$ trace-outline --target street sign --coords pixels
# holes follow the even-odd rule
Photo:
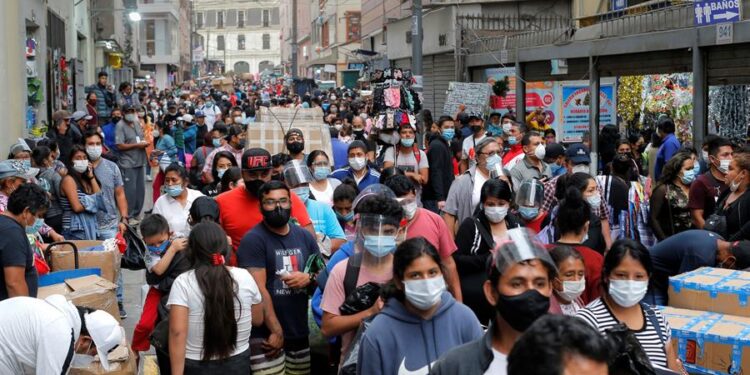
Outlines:
[[[694,6],[694,11],[695,15],[694,22],[694,26],[701,26],[722,23],[736,22],[740,20],[741,9],[740,0],[704,0],[702,1],[695,1]]]
[[[733,23],[724,23],[716,25],[716,44],[731,44],[733,41]]]

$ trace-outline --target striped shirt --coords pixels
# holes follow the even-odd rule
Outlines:
[[[663,343],[651,321],[644,313],[644,317],[645,327],[639,330],[631,330],[641,345],[650,360],[652,365],[667,369],[667,361]],[[610,309],[600,297],[592,302],[584,309],[578,311],[577,316],[583,319],[601,333],[604,334],[606,330],[615,326],[619,321],[615,318]],[[670,337],[670,327],[659,310],[650,306],[648,307],[654,314],[661,327],[662,333],[668,341]]]

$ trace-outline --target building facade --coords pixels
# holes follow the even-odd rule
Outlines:
[[[184,0],[138,0],[138,8],[142,18],[138,25],[139,42],[138,47],[140,55],[140,70],[142,74],[152,77],[152,82],[157,88],[162,89],[181,82],[184,76],[181,72],[182,68],[189,70],[189,66],[183,67],[182,63],[189,64],[187,60],[180,60],[183,54],[182,49],[183,43],[187,48],[189,37],[189,31],[183,34],[183,30],[188,27],[186,10],[189,8]],[[189,55],[189,48],[184,49]]]
[[[267,1],[239,0],[230,2],[218,0],[194,0],[193,5],[193,20],[196,32],[200,40],[195,43],[205,54],[207,72],[218,74],[230,71],[237,73],[268,74],[280,69],[281,57],[281,40],[280,1]]]

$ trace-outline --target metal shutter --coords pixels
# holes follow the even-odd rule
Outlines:
[[[254,26],[260,26],[262,21],[262,14],[261,9],[249,9],[247,12],[247,25]]]
[[[279,8],[272,8],[270,14],[271,19],[270,20],[270,24],[273,25],[279,25],[280,23],[280,19]],[[295,1],[297,0],[292,0]]]
[[[442,112],[442,109],[446,98],[446,94],[450,82],[455,80],[455,62],[453,53],[446,54],[434,55],[432,57],[433,70],[431,78],[432,84],[433,106],[433,114]],[[427,74],[425,68],[425,75]]]
[[[204,20],[207,27],[216,27],[217,22],[217,18],[216,11],[212,10],[210,10],[206,12],[205,20]]]
[[[237,10],[228,10],[226,14],[227,16],[226,22],[226,26],[231,27],[236,27],[237,25]]]
[[[436,113],[435,98],[434,87],[435,89],[434,75],[434,71],[433,56],[423,56],[423,64],[422,68],[423,72],[423,99],[422,108],[430,110],[434,114]]]

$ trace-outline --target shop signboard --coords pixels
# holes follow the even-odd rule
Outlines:
[[[561,111],[562,133],[561,138],[563,142],[580,142],[583,133],[589,130],[590,100],[590,88],[587,84],[561,83]],[[599,119],[600,126],[612,124],[616,124],[616,106],[614,84],[601,84],[600,88],[599,99],[600,110]]]
[[[537,108],[543,108],[547,115],[547,121],[552,127],[556,128],[558,124],[558,100],[555,88],[556,84],[551,81],[545,81],[541,82],[526,82],[526,97],[525,99],[526,111],[531,111]],[[500,97],[493,94],[490,99],[490,107],[492,112],[507,113],[509,108],[515,110],[516,102],[516,79],[514,67],[505,67],[501,68],[485,69],[485,80],[492,86],[497,81],[502,80],[507,78],[509,82],[509,89],[505,97]]]
[[[694,26],[702,26],[722,23],[735,22],[740,20],[741,10],[741,4],[740,0],[703,0],[694,2],[694,12],[695,16],[694,21]]]

